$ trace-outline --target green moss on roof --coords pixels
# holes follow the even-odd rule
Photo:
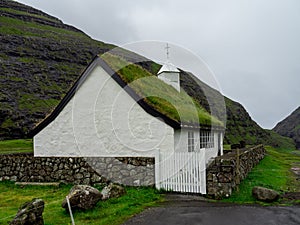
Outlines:
[[[193,124],[209,126],[213,125],[216,126],[223,126],[222,122],[209,114],[202,106],[186,93],[183,89],[179,92],[171,86],[165,83],[139,65],[133,64],[118,56],[113,55],[109,53],[106,53],[100,56],[120,77],[131,88],[150,106],[169,118],[179,123],[186,124]]]

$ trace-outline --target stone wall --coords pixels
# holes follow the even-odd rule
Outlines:
[[[155,184],[154,158],[115,158],[111,157],[103,158],[77,158],[33,157],[33,153],[21,153],[19,154],[12,154],[0,155],[0,181],[7,180],[25,182],[57,182],[79,184],[88,184],[92,185],[97,184],[101,184],[110,181],[131,186],[147,186]]]
[[[215,158],[207,168],[207,194],[212,197],[216,199],[221,199],[225,197],[229,197],[234,189],[237,188],[241,181],[246,178],[247,174],[251,171],[251,169],[259,163],[264,157],[266,153],[263,144],[255,147],[247,149],[234,150],[230,153]]]

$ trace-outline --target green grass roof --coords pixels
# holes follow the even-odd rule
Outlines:
[[[179,92],[176,89],[162,81],[145,69],[138,65],[130,63],[121,57],[113,55],[109,53],[106,53],[100,56],[120,77],[131,88],[151,107],[171,119],[179,123],[184,124],[206,126],[223,126],[223,123],[208,113],[202,106],[186,93],[183,89]]]

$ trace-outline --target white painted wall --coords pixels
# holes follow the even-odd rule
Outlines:
[[[76,93],[55,120],[34,137],[34,152],[35,156],[60,156],[64,157],[73,156],[96,156],[100,157],[111,156],[144,156],[153,157],[159,148],[161,152],[174,152],[174,129],[158,119],[147,113],[112,79],[101,67],[97,65]]]
[[[158,77],[160,79],[166,83],[172,86],[178,91],[180,92],[180,83],[179,72],[163,72],[159,74]]]

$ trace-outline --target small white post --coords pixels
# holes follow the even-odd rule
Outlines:
[[[68,196],[66,196],[66,198],[68,206],[71,219],[72,225],[76,225],[75,224],[72,212],[71,207]]]

